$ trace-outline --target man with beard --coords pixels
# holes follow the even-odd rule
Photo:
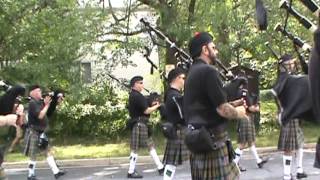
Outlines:
[[[247,118],[245,107],[242,105],[235,107],[227,102],[226,96],[218,71],[212,64],[215,64],[218,51],[210,34],[206,32],[197,33],[189,42],[189,50],[194,62],[189,70],[185,86],[185,91],[183,103],[183,107],[185,118],[188,124],[188,128],[195,132],[198,130],[202,132],[207,132],[210,145],[214,144],[213,148],[202,149],[197,151],[191,147],[186,138],[186,144],[191,151],[190,160],[192,179],[197,180],[227,179],[230,180],[239,179],[239,171],[236,164],[233,161],[232,149],[226,128],[228,119],[238,119]],[[198,142],[200,145],[205,142]]]
[[[184,142],[184,135],[186,127],[186,124],[183,117],[182,111],[182,105],[180,102],[179,98],[183,98],[181,92],[184,86],[185,77],[186,77],[184,70],[180,68],[175,68],[169,72],[168,77],[169,88],[168,89],[165,96],[166,122],[172,123],[175,132],[173,137],[167,137],[167,143],[164,155],[163,162],[165,165],[164,176],[163,180],[173,180],[177,165],[181,165],[183,162],[188,160],[189,153],[187,148]]]
[[[147,147],[149,148],[149,152],[154,161],[157,166],[158,171],[161,176],[164,170],[164,167],[159,158],[154,147],[154,144],[151,135],[151,130],[148,126],[150,114],[158,109],[161,104],[157,101],[152,102],[151,107],[148,106],[147,99],[140,93],[144,90],[143,77],[141,76],[134,76],[130,81],[131,91],[129,97],[128,107],[130,118],[129,123],[129,127],[131,130],[131,138],[130,147],[131,151],[130,156],[129,170],[128,171],[127,178],[143,178],[143,176],[138,173],[135,168],[138,156],[137,152],[138,152],[139,148],[143,148]]]
[[[307,76],[301,75],[293,75],[296,71],[295,59],[293,59],[291,55],[286,54],[281,57],[279,64],[279,75],[278,80],[275,86],[273,87],[272,92],[275,97],[278,108],[279,114],[278,114],[280,126],[281,126],[278,144],[278,149],[284,152],[283,156],[283,160],[284,174],[283,179],[288,180],[293,179],[291,173],[291,169],[292,159],[295,151],[296,158],[297,172],[296,177],[299,179],[308,177],[307,175],[303,170],[302,164],[303,158],[303,150],[304,138],[302,129],[300,127],[300,120],[296,117],[295,113],[299,112],[299,105],[303,108],[309,106],[302,104],[309,101],[300,101],[298,95],[294,96],[298,98],[295,98],[288,99],[288,94],[299,94],[299,90],[295,87],[299,86],[302,87],[309,87]],[[307,93],[305,97],[299,97],[307,99]]]
[[[27,131],[25,137],[25,141],[26,145],[24,150],[24,154],[30,158],[29,162],[28,171],[28,180],[37,180],[35,173],[36,159],[39,151],[43,152],[45,155],[48,163],[56,179],[65,174],[65,171],[62,171],[58,168],[48,143],[48,139],[45,133],[49,122],[48,121],[47,112],[50,106],[52,100],[50,96],[45,96],[42,102],[42,92],[39,85],[31,85],[29,96],[30,94],[31,100],[29,101],[28,116],[28,124]]]

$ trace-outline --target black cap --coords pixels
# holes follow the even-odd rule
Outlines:
[[[36,89],[40,88],[40,86],[38,85],[33,85],[29,87],[29,92],[30,92]]]
[[[136,82],[138,81],[142,81],[143,79],[143,77],[141,76],[133,76],[135,77],[131,78],[130,83],[130,87],[133,87]]]
[[[20,96],[18,95],[23,96],[25,93],[25,88],[24,87],[20,85],[17,85],[8,90],[8,93],[13,94],[15,96]]]
[[[213,42],[213,37],[207,32],[199,32],[195,33],[195,34],[193,38],[192,37],[189,43],[189,51],[192,58],[194,58],[200,56],[202,48],[202,46],[203,46],[211,42]]]
[[[285,54],[281,56],[280,59],[279,64],[283,64],[282,63],[293,59],[293,57],[292,56],[288,54]]]
[[[185,71],[181,68],[177,67],[179,68],[172,69],[168,74],[168,79],[167,77],[168,83],[170,83],[177,77],[182,74],[185,74]]]

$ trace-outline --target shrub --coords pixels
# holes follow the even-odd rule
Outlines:
[[[70,136],[93,137],[97,136],[114,137],[119,135],[125,130],[127,118],[127,111],[125,107],[127,97],[124,95],[117,95],[114,89],[105,84],[103,85],[92,85],[81,89],[81,94],[77,97],[73,96],[69,97],[60,105],[50,123],[51,131],[53,134],[61,137],[66,135]]]

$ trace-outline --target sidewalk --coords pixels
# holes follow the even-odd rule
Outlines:
[[[57,163],[64,167],[77,166],[110,166],[122,164],[126,164],[130,161],[128,157],[110,157],[110,158],[88,159],[78,159],[62,160],[58,160]],[[24,161],[20,162],[6,162],[2,165],[5,169],[26,168],[28,163],[27,161]],[[277,149],[277,147],[264,147],[262,148],[257,148],[259,155],[267,155],[273,153],[279,152],[280,153]],[[139,158],[138,162],[141,163],[147,164],[149,163],[153,163],[152,157],[148,156],[139,156]],[[304,145],[304,150],[309,150],[314,151],[316,146],[316,143],[310,143]],[[47,168],[49,167],[46,161],[38,161],[37,163],[37,167],[42,168]],[[161,155],[160,158],[161,160],[163,155]],[[248,152],[248,149],[244,150]]]

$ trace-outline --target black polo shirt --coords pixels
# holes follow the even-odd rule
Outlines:
[[[132,89],[130,93],[129,94],[129,101],[128,105],[129,113],[130,117],[134,119],[142,116],[149,116],[143,113],[148,107],[147,99],[139,92],[133,89]]]
[[[197,59],[191,67],[188,74],[185,84],[184,98],[183,103],[184,115],[186,120],[188,124],[192,124],[198,126],[204,125],[208,127],[213,127],[227,122],[225,118],[224,118],[218,114],[216,108],[220,105],[227,102],[225,93],[223,89],[223,85],[219,76],[218,72],[213,65],[206,64],[202,59]]]
[[[167,92],[165,98],[166,116],[166,120],[175,124],[184,124],[184,122],[181,118],[180,116],[179,109],[176,103],[178,103],[179,103],[177,99],[182,97],[182,94],[178,91],[180,90],[175,89],[171,87],[170,87]],[[184,111],[183,110],[181,106],[183,104],[180,104],[180,111]],[[176,100],[176,102],[174,101]],[[175,100],[174,99],[175,97]]]
[[[32,98],[31,99],[29,102],[28,113],[28,126],[36,130],[41,130],[41,131],[45,130],[45,129],[47,125],[47,116],[42,120],[41,121],[38,117],[40,113],[41,110],[43,109],[44,105],[43,101],[39,100],[36,100]]]

